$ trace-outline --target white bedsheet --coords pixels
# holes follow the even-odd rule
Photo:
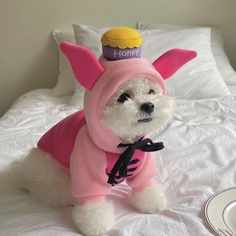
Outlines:
[[[236,185],[236,96],[231,95],[223,98],[193,101],[187,100],[177,100],[178,104],[173,122],[160,132],[154,132],[151,136],[157,141],[163,141],[166,149],[156,154],[159,178],[165,187],[168,200],[167,209],[159,214],[147,215],[135,212],[128,204],[126,200],[128,188],[125,184],[115,187],[112,191],[110,199],[114,200],[116,212],[116,223],[107,234],[111,236],[196,236],[213,235],[205,224],[203,211],[206,200],[214,193],[219,190]],[[45,131],[63,117],[81,108],[70,103],[70,97],[55,98],[51,94],[51,90],[44,89],[31,92],[21,97],[15,104],[0,120],[0,166],[2,170],[13,160],[23,157]],[[79,235],[71,220],[69,208],[57,210],[42,206],[33,201],[27,194],[16,193],[2,184],[0,188],[0,235],[12,236],[61,235],[66,236]]]

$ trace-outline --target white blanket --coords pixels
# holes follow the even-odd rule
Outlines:
[[[236,185],[236,96],[231,95],[223,98],[202,100],[178,100],[174,121],[161,131],[152,133],[151,137],[157,141],[163,141],[165,146],[163,151],[156,153],[156,157],[159,179],[165,187],[168,200],[168,208],[159,214],[147,215],[138,213],[128,205],[127,196],[128,188],[124,183],[114,188],[109,198],[114,201],[116,212],[116,223],[107,235],[114,236],[160,236],[164,235],[173,236],[196,236],[213,235],[204,221],[204,205],[207,199],[214,193],[219,190]],[[50,127],[65,116],[74,112],[82,107],[70,103],[70,97],[53,97],[50,90],[44,89],[31,92],[21,97],[15,104],[0,120],[0,166],[2,170],[13,160],[24,157],[29,149],[35,145],[39,137]],[[2,184],[0,188],[0,235],[13,236],[34,236],[39,235],[47,236],[51,235],[64,236],[79,235],[71,220],[69,208],[57,210],[42,206],[34,202],[28,194],[14,192]]]

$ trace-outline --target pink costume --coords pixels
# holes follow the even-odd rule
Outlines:
[[[120,155],[124,152],[125,148],[117,147],[122,141],[101,123],[101,115],[104,108],[112,96],[119,88],[123,83],[137,76],[144,76],[151,79],[160,85],[165,95],[165,90],[164,79],[168,78],[184,64],[196,56],[194,51],[175,49],[168,51],[159,58],[152,64],[143,58],[133,58],[124,60],[108,61],[102,58],[98,61],[94,55],[86,48],[64,42],[61,46],[62,52],[66,55],[70,62],[77,79],[86,89],[84,101],[84,110],[75,113],[67,117],[61,121],[44,134],[38,143],[38,147],[46,152],[51,154],[62,166],[69,170],[72,182],[72,192],[75,199],[80,202],[104,200],[105,196],[109,193],[111,186],[107,181],[113,167]],[[124,177],[116,174],[114,184],[117,184],[126,179],[128,185],[135,191],[141,191],[145,188],[153,184],[156,173],[155,164],[153,160],[151,152],[145,152],[136,150],[128,166],[128,174]]]

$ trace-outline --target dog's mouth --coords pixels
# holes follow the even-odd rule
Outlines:
[[[151,117],[148,118],[140,119],[139,118],[138,123],[147,123],[153,120],[152,119]]]

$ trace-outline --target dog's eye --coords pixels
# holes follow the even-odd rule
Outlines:
[[[130,95],[128,93],[124,93],[120,95],[117,100],[119,103],[123,103],[130,98]]]
[[[148,94],[155,94],[155,91],[152,89],[150,89]]]

